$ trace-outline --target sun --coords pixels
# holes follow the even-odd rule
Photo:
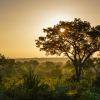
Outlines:
[[[66,30],[63,28],[61,28],[60,31],[63,32]]]

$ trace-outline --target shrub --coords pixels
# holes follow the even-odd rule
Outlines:
[[[71,95],[68,95],[67,99],[68,97],[68,100],[80,100],[81,94],[77,93],[75,93]]]
[[[90,93],[88,92],[83,99],[84,100],[100,100],[100,94],[94,93]]]
[[[83,78],[83,79],[89,81],[87,82],[91,82],[92,78],[90,75],[86,74],[85,74]]]
[[[81,86],[87,88],[88,86],[88,81],[86,80],[81,80],[80,83]]]
[[[71,77],[72,82],[76,82],[77,80],[76,75],[74,73]]]
[[[91,88],[90,86],[90,91],[93,92],[100,94],[100,88],[98,87],[92,86]]]
[[[92,84],[93,86],[100,87],[100,76],[97,76],[96,79],[93,80]]]
[[[31,71],[28,73],[23,74],[24,82],[24,86],[29,89],[36,88],[37,88],[40,82],[41,81],[39,76],[38,75],[34,75],[34,69],[31,73]]]
[[[65,82],[77,82],[77,79],[75,74],[73,74],[70,78],[66,78]]]
[[[58,92],[57,90],[53,97],[54,100],[56,99],[57,100],[66,100],[67,96],[67,94],[65,94],[69,91],[69,87],[61,86],[60,85]]]
[[[88,89],[80,85],[77,89],[77,93],[80,93],[81,94],[87,90]]]

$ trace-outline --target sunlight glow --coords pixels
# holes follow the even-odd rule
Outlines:
[[[66,30],[63,28],[61,28],[60,31],[63,32]]]

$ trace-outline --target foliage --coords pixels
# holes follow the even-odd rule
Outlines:
[[[100,94],[100,87],[95,86],[97,87],[93,86],[91,86],[89,90],[93,93],[97,93]]]
[[[90,75],[87,73],[84,75],[83,80],[86,80],[90,83],[93,81],[94,77],[91,74]],[[91,73],[91,72],[90,72]]]
[[[73,73],[71,77],[66,79],[67,82],[76,82],[77,80],[75,73],[74,75]]]
[[[94,86],[96,86],[100,87],[100,76],[97,76],[95,80],[94,78],[92,85]]]
[[[3,66],[8,62],[7,60],[9,59],[6,59],[4,55],[0,54],[0,65],[4,65]]]
[[[36,75],[34,75],[34,69],[31,73],[31,71],[28,73],[23,74],[24,82],[24,84],[28,89],[37,88],[40,82],[40,77]]]
[[[36,60],[30,60],[29,63],[30,63],[35,67],[39,65],[39,62]]]
[[[21,67],[23,63],[19,61],[17,61],[16,63],[15,61],[15,66],[16,68],[20,68]]]
[[[84,100],[100,100],[100,94],[94,93],[92,93],[88,92],[83,99]]]
[[[78,94],[79,93],[82,93],[86,91],[87,89],[85,87],[81,86],[80,85],[77,89]]]
[[[80,83],[81,86],[87,88],[88,88],[88,81],[86,80],[81,80]]]
[[[66,79],[62,76],[62,70],[63,70],[60,65],[56,64],[54,68],[57,70],[55,71],[54,70],[54,75],[56,71],[58,72],[58,76],[60,77],[50,77],[48,76],[51,76],[50,69],[49,71],[47,70],[44,71],[43,69],[38,66],[37,69],[38,70],[34,73],[34,70],[27,73],[23,73],[23,75],[21,76],[18,75],[14,76],[12,72],[10,75],[9,73],[10,77],[6,76],[8,77],[1,76],[0,93],[0,100],[67,100],[93,100],[91,99],[99,100],[100,95],[100,88],[99,83],[100,78],[99,74],[98,77],[94,78],[90,75],[89,75],[88,71],[84,76],[84,79],[80,81],[80,84],[78,83],[77,82],[76,74],[72,74],[74,73],[71,71],[70,72],[71,77]],[[14,68],[16,69],[16,72],[18,72],[18,69],[22,68],[25,63],[24,61],[24,63],[18,62],[15,66]],[[7,62],[6,66],[7,65],[10,64],[14,66],[14,62],[13,65],[11,62]],[[42,80],[37,74],[41,74],[42,78]],[[26,62],[27,63],[27,67],[28,69],[28,65],[32,64],[28,62]],[[46,73],[48,77],[47,77],[43,77],[46,76]],[[14,61],[13,59],[12,63]],[[11,61],[10,59],[9,61]],[[89,94],[88,92],[89,90]]]
[[[91,60],[89,64],[90,67],[91,65],[92,69],[93,67],[96,73],[96,77],[97,76],[99,68],[100,68],[100,58],[91,58]]]

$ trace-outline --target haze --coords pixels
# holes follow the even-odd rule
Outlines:
[[[40,53],[39,48],[36,47],[35,43],[35,39],[38,39],[39,36],[45,36],[46,34],[47,33],[43,33],[43,28],[52,27],[61,21],[73,21],[75,17],[76,18],[80,18],[84,21],[86,21],[90,22],[92,26],[100,25],[100,0],[0,0],[0,53],[5,55],[6,57],[13,58],[21,58],[46,57],[45,54],[45,52],[41,51]],[[57,56],[53,56],[52,57],[56,57]],[[96,56],[96,54],[93,55]],[[47,57],[51,57],[51,56],[49,56]]]

